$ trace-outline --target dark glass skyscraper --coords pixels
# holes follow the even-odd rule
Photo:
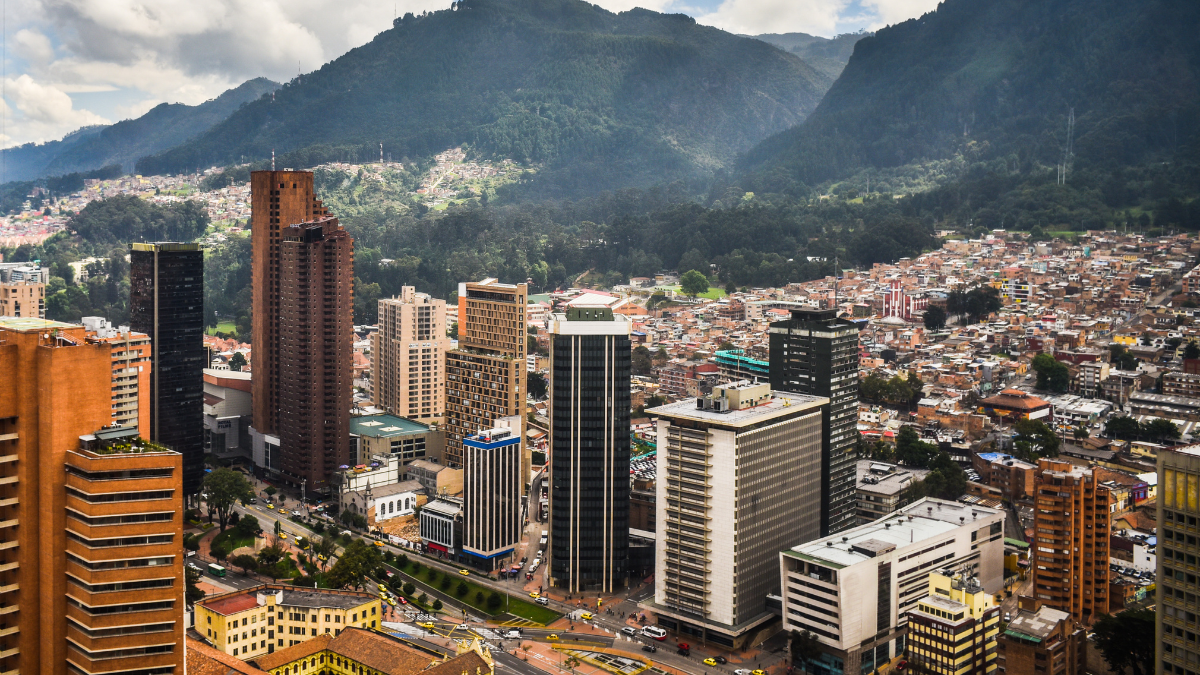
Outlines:
[[[568,305],[565,313],[555,314],[551,329],[551,407],[550,584],[572,592],[595,591],[610,593],[626,582],[628,550],[630,377],[631,369],[630,321],[607,305],[613,298],[585,295]]]
[[[835,310],[795,309],[788,320],[772,323],[770,327],[770,381],[771,389],[830,398],[823,421],[821,535],[826,536],[855,526],[855,498],[858,389],[858,329],[856,325],[838,318]]]
[[[207,359],[203,341],[204,326],[203,307],[203,253],[199,244],[171,242],[131,243],[130,300],[130,328],[151,336],[152,364],[150,376],[150,439],[181,453],[183,461],[183,493],[188,498],[199,493],[204,471],[203,372]]]

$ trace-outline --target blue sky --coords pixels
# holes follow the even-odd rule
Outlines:
[[[58,139],[81,126],[110,123],[139,115],[161,102],[199,103],[259,75],[282,82],[314,69],[390,27],[394,14],[446,8],[450,0],[99,0],[0,0],[4,5],[3,85],[4,123],[0,144],[7,146]],[[609,10],[622,11],[637,6],[659,11],[687,13],[703,23],[741,34],[800,32],[828,36],[865,29],[872,30],[934,10],[938,0],[592,0]]]

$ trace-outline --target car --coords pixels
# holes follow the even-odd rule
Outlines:
[[[257,499],[252,497],[248,500],[248,504],[255,504],[257,503]]]
[[[523,567],[526,564],[528,559],[527,556],[521,558],[520,563]]]
[[[765,671],[760,669],[756,669],[752,671],[751,670],[751,675],[766,675]]]
[[[421,622],[417,624],[422,628],[427,630],[431,630],[434,628],[434,624],[431,622]]]
[[[460,569],[459,568],[458,573],[463,576],[469,576],[469,571],[464,569]]]
[[[656,653],[657,647],[653,645],[646,644],[641,647],[642,651],[652,653]]]
[[[398,602],[403,605],[408,604],[408,601],[403,597],[398,597]]]
[[[688,656],[690,655],[690,649],[684,648],[685,647],[680,647],[676,650],[679,655]]]
[[[908,662],[902,659],[898,662],[896,666],[896,670],[901,671],[905,670],[907,668]]]
[[[547,640],[559,640],[559,636],[556,634],[551,634],[547,636]]]
[[[469,630],[469,626],[465,624],[456,624],[452,630]]]
[[[714,667],[718,665],[716,660],[712,657],[708,657],[703,660],[703,664],[710,666],[715,666]]]
[[[530,592],[529,596],[532,598],[537,599],[540,597],[540,593],[537,591],[532,591],[534,592]]]
[[[197,555],[196,551],[189,550],[184,553],[185,557],[193,557]]]
[[[536,598],[535,602],[540,605],[547,606],[548,604],[548,599],[544,597],[540,597]]]
[[[630,626],[626,626],[621,629],[621,632],[625,634],[630,636],[634,636],[637,634],[637,630]]]
[[[273,510],[275,509],[274,505],[272,504],[268,504],[267,507],[268,509]]]
[[[520,639],[522,636],[521,631],[517,629],[510,629],[503,635],[507,639]]]
[[[712,658],[719,664],[726,664],[728,660],[724,657],[719,655]]]
[[[746,669],[735,669],[734,671],[734,675],[750,675],[750,670]]]
[[[327,560],[326,556],[323,555],[323,554],[319,554],[321,555],[318,555],[318,559],[323,562]]]
[[[298,517],[303,515],[302,511],[297,510],[293,510],[295,511],[292,511],[292,515]]]
[[[288,535],[285,533],[282,532],[278,535],[280,539],[284,539],[284,540],[288,539]]]
[[[389,605],[390,606],[394,607],[396,604],[396,602],[390,598],[386,600]]]
[[[374,544],[377,547],[382,547],[384,546],[383,542],[379,541],[375,541]]]
[[[584,612],[580,614],[580,619],[586,621],[594,619],[594,615],[589,612]]]
[[[1011,622],[1011,613],[1005,611],[1004,616],[1004,621],[1007,622]]]
[[[202,568],[195,564],[189,562],[187,565],[188,568],[197,572],[202,572]]]

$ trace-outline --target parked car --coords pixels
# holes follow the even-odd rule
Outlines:
[[[543,605],[543,606],[548,605],[548,601],[547,598],[543,597],[539,597],[535,599],[536,604]]]
[[[712,658],[719,664],[725,664],[727,663],[727,659],[723,656],[718,655]]]
[[[657,647],[653,645],[646,644],[641,647],[642,651],[652,653],[656,653]]]
[[[681,647],[676,650],[679,655],[688,656],[690,655],[690,650],[682,647]]]
[[[637,634],[637,630],[634,627],[626,626],[621,629],[621,632],[625,634],[630,636],[634,636]]]

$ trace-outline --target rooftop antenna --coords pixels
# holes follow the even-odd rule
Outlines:
[[[272,149],[271,162],[271,170],[275,172],[275,153],[274,149]]]

